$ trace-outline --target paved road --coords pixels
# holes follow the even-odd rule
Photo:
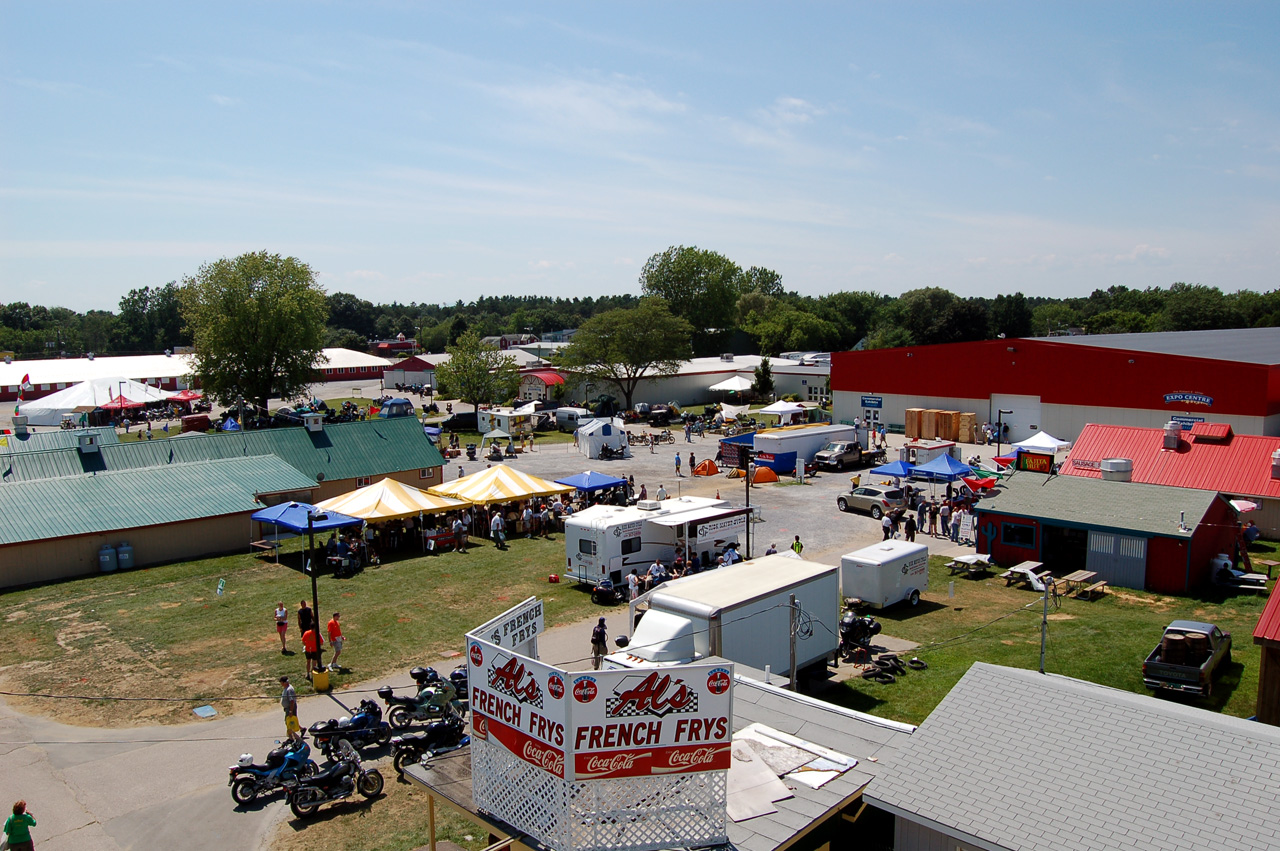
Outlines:
[[[0,802],[26,798],[39,822],[34,834],[43,851],[119,851],[123,849],[182,848],[186,851],[259,848],[286,810],[278,800],[264,806],[237,808],[228,794],[226,769],[242,751],[262,757],[283,731],[279,706],[265,701],[263,712],[178,726],[112,730],[73,727],[19,714],[0,702]],[[753,487],[750,503],[762,506],[764,521],[754,526],[753,552],[760,552],[772,541],[784,548],[795,534],[801,535],[807,559],[836,564],[841,554],[880,540],[879,524],[867,517],[839,513],[834,498],[849,481],[845,475],[825,474],[805,485]],[[687,472],[689,450],[702,459],[715,455],[715,441],[694,439],[694,443],[667,444],[619,462],[589,462],[570,443],[543,447],[513,462],[517,468],[553,479],[592,467],[619,475],[633,475],[653,493],[662,482],[672,494],[716,495],[739,502],[746,501],[742,480],[676,478],[673,457],[679,451]],[[561,663],[586,657],[593,618],[546,633],[539,644],[544,659]],[[300,714],[305,724],[347,713],[327,695],[303,699]],[[921,537],[936,554],[957,551],[949,542]],[[407,687],[411,681],[406,674],[373,683]],[[484,462],[462,462],[465,473],[483,469]],[[614,610],[612,629],[621,630],[620,610]],[[457,462],[446,468],[448,479],[458,475]],[[454,664],[440,659],[442,670]]]

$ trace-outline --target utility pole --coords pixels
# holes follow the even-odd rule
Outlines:
[[[1042,623],[1039,668],[1041,674],[1045,674],[1045,660],[1047,637],[1047,621],[1049,598],[1051,584],[1055,581],[1051,575],[1044,578],[1044,593]]]
[[[798,613],[795,593],[789,596],[790,610],[790,663],[789,667],[790,681],[790,688],[793,692],[797,692],[796,649],[798,622]]]
[[[750,500],[752,471],[751,467],[754,451],[743,446],[740,451],[739,467],[744,470],[746,506],[748,510],[746,517],[746,559],[751,560],[751,525]]]

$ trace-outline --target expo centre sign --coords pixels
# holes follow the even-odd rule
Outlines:
[[[473,800],[479,806],[557,849],[653,849],[714,844],[725,841],[725,778],[731,759],[733,670],[729,664],[705,664],[575,672],[555,667],[489,641],[494,623],[513,620],[508,613],[467,635],[472,734]],[[673,837],[671,826],[687,820],[687,829]]]

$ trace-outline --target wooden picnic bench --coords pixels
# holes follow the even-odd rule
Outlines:
[[[253,541],[249,544],[251,551],[255,550],[261,552],[272,552],[280,547],[279,541],[263,539],[265,540]]]
[[[1078,599],[1086,599],[1091,601],[1106,594],[1108,583],[1105,581],[1100,581],[1086,587],[1082,587],[1076,591],[1074,596]]]

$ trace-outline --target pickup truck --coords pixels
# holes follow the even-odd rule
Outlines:
[[[855,441],[840,441],[829,443],[821,450],[816,453],[812,463],[818,468],[838,471],[868,463],[885,461],[885,450],[864,450],[861,444]]]
[[[1222,666],[1231,661],[1231,635],[1208,623],[1178,620],[1166,627],[1163,640],[1148,656],[1143,665],[1143,681],[1148,688],[1178,691],[1208,697],[1212,691],[1212,682]],[[1180,651],[1183,659],[1164,658],[1171,636],[1186,649]]]

